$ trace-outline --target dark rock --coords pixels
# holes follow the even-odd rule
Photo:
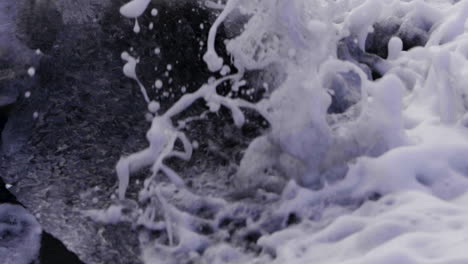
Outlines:
[[[70,251],[64,246],[62,242],[47,232],[43,232],[41,239],[41,246],[39,254],[39,260],[41,264],[61,264],[66,263],[75,264],[79,264],[83,263],[74,253]],[[0,177],[0,204],[10,204],[21,205],[17,200],[15,196],[10,193],[2,179]]]
[[[328,110],[328,114],[338,114],[343,113],[347,110],[352,106],[359,102],[361,98],[361,85],[362,81],[357,73],[351,71],[346,73],[340,73],[334,76],[332,80],[329,89],[334,92],[331,96],[332,102]]]
[[[387,58],[388,54],[388,43],[391,38],[395,36],[399,37],[403,43],[403,50],[408,50],[414,47],[420,46],[424,46],[428,39],[428,33],[431,27],[429,24],[423,24],[421,25],[415,24],[413,20],[406,20],[402,22],[400,19],[392,17],[384,21],[380,21],[373,26],[374,30],[373,32],[369,34],[366,40],[365,48],[367,53],[374,54],[382,58]]]
[[[15,197],[9,192],[4,181],[0,178],[0,204],[6,203],[15,204],[19,204],[19,203]]]
[[[41,247],[39,255],[39,259],[41,264],[61,264],[65,263],[70,264],[81,264],[83,263],[74,253],[70,251],[64,246],[62,242],[48,233],[47,232],[43,232],[41,240]]]
[[[375,79],[374,76],[382,76],[387,68],[388,68],[387,61],[377,55],[363,51],[358,45],[354,37],[348,37],[339,41],[337,49],[337,54],[338,58],[342,60],[346,60],[352,62],[362,69],[367,75],[369,79]]]
[[[387,58],[388,54],[388,43],[390,39],[394,36],[396,36],[400,27],[401,22],[396,18],[390,18],[385,21],[377,22],[373,27],[374,31],[368,35],[366,40],[365,47],[366,52],[377,55],[382,58]]]
[[[18,95],[16,90],[5,88],[2,87],[0,91],[0,107],[3,108],[11,105],[16,102],[17,97]]]
[[[11,81],[21,81],[20,95],[27,89],[31,91],[31,97],[27,100],[20,96],[3,119],[7,121],[3,130],[4,146],[0,158],[1,177],[14,184],[12,191],[21,203],[29,208],[47,232],[61,240],[67,248],[74,252],[86,263],[136,263],[139,253],[137,233],[126,226],[104,226],[84,217],[79,210],[105,208],[110,204],[116,181],[114,166],[121,156],[146,148],[145,134],[149,126],[144,117],[146,105],[136,84],[122,75],[121,52],[133,48],[142,60],[137,69],[138,76],[148,88],[151,98],[162,101],[162,110],[166,109],[182,95],[181,86],[186,86],[188,92],[197,90],[211,75],[202,59],[204,48],[200,46],[200,41],[206,42],[209,26],[216,16],[196,3],[181,5],[166,1],[154,1],[149,8],[157,7],[160,15],[153,17],[148,14],[139,19],[142,30],[139,35],[134,35],[132,29],[134,21],[121,17],[118,10],[125,1],[100,2],[96,0],[85,0],[80,8],[76,1],[45,1],[38,6],[30,5],[44,13],[21,17],[18,42],[28,44],[28,53],[40,47],[44,54],[38,57],[35,77],[15,78]],[[261,133],[267,125],[259,126],[261,116],[246,111],[247,126],[242,130],[235,127],[229,111],[223,108],[220,112],[207,114],[207,119],[191,123],[186,130],[190,139],[198,141],[200,146],[190,162],[168,161],[170,165],[187,177],[209,171],[209,168],[232,167],[252,138]],[[200,101],[178,117],[193,116],[207,110],[206,104]],[[156,77],[164,79],[164,88],[159,92],[151,87]],[[241,92],[235,96],[251,100],[260,98],[261,94],[250,97]],[[169,77],[164,76],[167,64],[174,65]],[[136,197],[137,188],[131,184],[129,197]],[[164,97],[162,92],[173,90],[174,97]],[[194,189],[204,184],[193,177]],[[150,21],[154,22],[155,30],[150,34],[148,27]],[[161,49],[160,57],[153,53],[156,46]],[[43,26],[44,30],[43,38],[37,34]],[[141,179],[146,176],[143,172],[134,176]],[[228,87],[220,87],[219,92],[224,94]],[[56,18],[44,17],[56,14],[61,13]],[[221,188],[229,188],[227,180]],[[205,226],[201,232],[211,233]],[[226,61],[230,58],[220,50]],[[37,119],[33,118],[33,112],[37,112]],[[218,47],[223,45],[218,37]],[[19,64],[12,59],[11,65]],[[199,26],[205,24],[204,30]]]
[[[58,10],[54,0],[44,0],[40,1],[34,0],[25,1],[19,1],[19,13],[17,19],[17,29],[16,33],[19,39],[29,47],[32,49],[39,49],[45,52],[49,51],[53,46],[59,32],[63,26],[62,15]]]

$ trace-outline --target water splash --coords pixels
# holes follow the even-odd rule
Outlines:
[[[398,245],[385,256],[381,255],[383,245],[404,233],[421,230],[405,224],[388,223],[383,212],[387,199],[404,200],[395,212],[408,214],[427,200],[439,208],[458,208],[455,199],[464,199],[468,186],[468,163],[462,157],[468,156],[466,84],[467,49],[465,32],[462,28],[466,21],[466,0],[454,4],[438,1],[337,1],[229,0],[222,4],[206,2],[207,7],[222,10],[209,31],[207,49],[202,58],[212,73],[226,68],[225,59],[216,53],[215,40],[220,25],[230,19],[245,25],[239,35],[225,41],[225,48],[232,61],[234,74],[209,81],[194,92],[183,96],[164,113],[158,113],[157,103],[149,99],[135,72],[137,60],[127,54],[124,74],[138,83],[154,116],[147,136],[149,148],[123,158],[116,164],[119,183],[118,193],[122,203],[133,209],[123,220],[145,227],[140,236],[143,258],[148,263],[179,263],[183,260],[205,263],[216,256],[229,263],[301,263],[313,261],[323,263],[385,263],[392,262],[409,263],[419,257],[428,257],[425,247],[413,246],[414,252],[403,254]],[[245,122],[244,107],[256,111],[267,120],[272,128],[251,143],[245,152],[233,180],[238,189],[232,196],[220,194],[225,199],[195,195],[185,183],[184,178],[164,163],[170,156],[189,161],[194,148],[187,136],[173,125],[173,119],[199,99],[203,99],[213,112],[217,112],[222,105],[229,109],[236,126],[241,127]],[[397,18],[429,35],[426,46],[405,51],[403,39],[393,35],[388,44],[388,58],[384,59],[366,52],[366,40],[377,22],[382,23],[390,18]],[[287,76],[272,92],[256,103],[217,94],[217,87],[226,83],[234,91],[244,83],[244,73],[254,70],[267,70],[273,64]],[[151,167],[151,176],[146,179],[137,201],[125,200],[131,174],[145,167]],[[136,18],[145,12],[149,2],[135,0],[121,8],[128,18]],[[340,113],[330,113],[329,107],[353,101]],[[383,196],[381,204],[366,203],[351,215],[349,214],[368,199]],[[367,220],[366,210],[377,211],[378,223]],[[156,182],[156,177],[160,172],[167,176],[172,184]],[[467,261],[467,255],[456,255],[452,263]],[[345,256],[329,254],[337,248],[343,248]],[[452,239],[446,231],[443,245],[449,245]],[[182,151],[174,149],[177,140],[183,145]],[[372,73],[384,76],[378,80],[372,80]],[[347,242],[347,237],[359,242],[355,246]],[[280,185],[280,191],[273,192],[268,188]],[[156,231],[160,234],[156,239],[151,234]],[[373,247],[364,241],[376,241]],[[424,221],[418,215],[414,221]],[[230,241],[219,246],[220,241]]]

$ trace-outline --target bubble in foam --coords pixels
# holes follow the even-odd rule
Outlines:
[[[29,98],[31,96],[31,92],[30,91],[26,91],[28,92],[25,92],[24,96],[25,98]]]
[[[154,7],[151,11],[151,14],[153,17],[158,15],[158,10],[155,8]]]

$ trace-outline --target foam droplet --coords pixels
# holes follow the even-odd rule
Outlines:
[[[160,109],[160,105],[159,103],[155,101],[151,101],[148,105],[148,109],[151,113],[155,113]]]
[[[214,51],[208,50],[203,57],[203,59],[206,63],[208,67],[211,72],[216,72],[220,70],[222,68],[223,64],[223,59],[217,55]]]
[[[34,67],[30,67],[27,72],[30,77],[33,77],[35,75],[35,71],[36,72]]]
[[[401,39],[397,37],[392,37],[389,42],[388,45],[388,59],[392,60],[398,58],[398,57],[403,49],[403,43]]]
[[[157,81],[156,79],[155,86],[157,89],[161,89],[163,86],[163,85],[162,81],[158,79]]]
[[[140,26],[137,19],[135,19],[135,24],[133,30],[137,35],[141,30]]]

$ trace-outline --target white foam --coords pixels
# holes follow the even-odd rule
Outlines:
[[[137,18],[143,14],[147,8],[151,0],[132,0],[120,8],[120,13],[124,16],[128,18]]]
[[[411,191],[393,194],[386,197],[377,202],[367,202],[360,209],[349,215],[340,216],[324,229],[307,231],[307,227],[298,227],[261,238],[259,243],[267,247],[276,254],[276,259],[267,263],[313,263],[332,264],[336,263],[351,264],[379,264],[396,263],[407,264],[444,263],[451,264],[468,262],[468,256],[463,249],[468,245],[466,238],[468,234],[468,212],[465,207],[452,202],[447,202],[423,193]],[[461,199],[466,199],[468,195],[464,195]]]
[[[146,102],[149,103],[149,98],[146,89],[140,81],[137,76],[136,71],[136,67],[139,62],[139,60],[133,57],[127,52],[123,52],[121,55],[122,60],[126,61],[126,63],[123,68],[123,72],[125,76],[136,81],[139,86],[141,92]]]
[[[40,225],[34,217],[34,216],[27,212],[22,206],[4,203],[0,205],[0,258],[2,259],[2,263],[10,264],[28,264],[33,262],[37,259],[41,245],[41,238],[42,230]]]
[[[95,221],[105,223],[111,224],[115,224],[126,220],[125,216],[124,216],[122,211],[124,207],[116,205],[111,205],[108,209],[104,210],[89,210],[82,212],[84,215],[89,217]]]
[[[397,59],[403,49],[403,43],[401,39],[397,37],[392,37],[389,42],[388,45],[388,59],[391,60]]]

